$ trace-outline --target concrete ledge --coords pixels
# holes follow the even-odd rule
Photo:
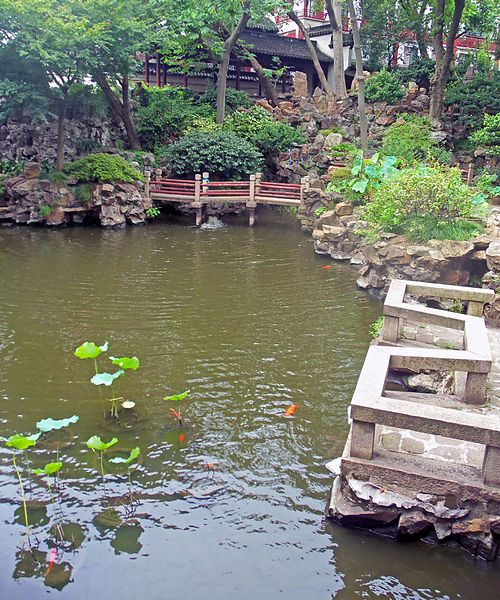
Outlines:
[[[474,301],[486,303],[491,301],[494,296],[494,290],[467,287],[463,286],[456,286],[434,283],[428,283],[403,280],[398,280],[398,289],[402,282],[406,284],[406,293],[413,294],[419,294],[429,296],[435,296],[445,298]]]

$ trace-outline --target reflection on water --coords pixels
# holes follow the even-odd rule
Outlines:
[[[10,600],[38,597],[51,586],[72,600],[117,593],[126,598],[180,597],[197,599],[210,597],[247,599],[285,597],[289,600],[309,598],[497,598],[499,570],[454,550],[402,544],[324,524],[322,516],[331,479],[324,462],[342,452],[348,426],[345,413],[369,342],[368,328],[379,315],[382,306],[355,288],[356,271],[343,264],[324,269],[326,259],[314,255],[309,239],[295,228],[294,219],[267,214],[250,230],[245,218],[215,229],[161,224],[123,231],[0,229],[0,436],[31,433],[41,418],[81,417],[69,428],[47,434],[19,462],[26,489],[32,546],[16,547],[24,540],[24,516],[10,449],[0,444],[0,590]],[[120,411],[120,421],[109,419],[109,406],[90,382],[94,364],[73,357],[74,348],[86,340],[110,344],[109,352],[99,358],[102,372],[111,369],[108,355],[140,357],[140,369],[124,378],[119,394],[136,403],[132,411]],[[103,457],[104,482],[99,458],[85,444],[92,435],[119,440]],[[31,472],[58,458],[63,462],[58,483],[49,490],[46,479]],[[182,428],[162,398],[191,389],[182,406]],[[108,459],[125,456],[138,445],[142,455],[131,470]]]

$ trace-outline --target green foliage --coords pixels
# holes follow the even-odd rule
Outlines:
[[[168,147],[165,152],[165,158],[170,167],[172,173],[182,176],[188,176],[205,171],[210,172],[211,176],[227,179],[238,179],[260,171],[262,167],[262,156],[247,140],[237,137],[232,131],[223,131],[210,134],[193,131],[182,137],[176,142]]]
[[[109,386],[113,384],[115,379],[123,375],[126,372],[122,369],[120,369],[113,374],[107,373],[98,373],[91,378],[91,382],[95,385],[102,385]]]
[[[163,145],[169,137],[177,137],[185,128],[188,121],[192,116],[194,111],[194,100],[192,92],[186,88],[178,86],[166,86],[162,88],[154,87],[148,88],[142,87],[140,99],[141,103],[137,110],[138,122],[138,131],[142,141],[150,148]]]
[[[323,214],[328,211],[328,208],[326,206],[323,206],[319,207],[314,210],[314,214],[315,218],[318,218]]]
[[[110,356],[109,358],[113,364],[118,366],[122,369],[126,369],[137,370],[140,362],[139,359],[135,356],[131,358],[125,357],[118,358]]]
[[[334,126],[327,129],[319,130],[321,131],[317,132],[325,137],[332,133],[339,133],[343,135],[344,136],[345,135],[345,131],[343,127],[339,126]]]
[[[389,127],[384,137],[382,146],[384,153],[404,158],[404,160],[410,162],[424,159],[433,145],[430,135],[431,131],[429,122],[426,118],[413,116],[405,119],[404,123],[395,123]]]
[[[349,190],[356,194],[345,199],[359,203],[360,199],[368,199],[374,189],[382,185],[385,178],[397,171],[396,166],[400,160],[394,156],[389,156],[383,157],[377,153],[370,159],[364,159],[362,152],[354,161],[351,171],[351,179],[339,179],[339,176],[329,183],[327,188],[327,192],[332,190],[346,192]]]
[[[71,163],[66,164],[64,168],[65,173],[76,178],[80,181],[88,182],[111,183],[118,181],[133,183],[139,180],[143,181],[144,177],[133,167],[118,155],[103,153],[96,153],[82,157]]]
[[[339,144],[331,147],[330,154],[331,158],[335,160],[348,160],[349,156],[356,152],[356,147],[349,143],[343,142]]]
[[[68,176],[66,173],[59,171],[54,171],[48,175],[48,179],[55,185],[60,186],[64,186],[66,183]]]
[[[400,81],[396,75],[384,68],[380,72],[373,75],[368,78],[365,85],[365,97],[367,102],[388,102],[392,104],[404,98],[406,93],[402,87]]]
[[[9,175],[10,177],[14,177],[23,173],[24,165],[24,161],[16,161],[6,160],[4,161],[0,161],[0,174],[5,175]]]
[[[179,402],[185,398],[186,398],[190,390],[186,390],[186,391],[180,394],[175,395],[167,396],[163,399],[166,401],[174,401]]]
[[[39,474],[43,474],[50,475],[58,472],[61,468],[63,463],[61,462],[50,462],[45,465],[43,469],[37,468],[39,469],[34,470],[34,473]]]
[[[384,322],[384,318],[383,316],[379,316],[375,322],[370,325],[368,332],[370,336],[374,339],[378,337],[381,330]]]
[[[76,83],[69,88],[67,99],[67,118],[95,117],[103,115],[107,113],[108,106],[108,102],[102,90],[94,85],[80,83]]]
[[[22,436],[18,434],[11,435],[7,438],[3,437],[0,438],[7,446],[12,447],[18,450],[23,450],[35,445],[37,441],[41,434],[39,433],[28,436]]]
[[[131,450],[128,457],[127,458],[119,457],[115,457],[110,459],[110,463],[111,462],[118,464],[122,463],[123,464],[127,464],[127,465],[134,461],[140,454],[140,449],[141,448],[137,447]]]
[[[62,427],[66,427],[73,423],[75,423],[80,419],[76,414],[71,417],[65,419],[55,420],[51,418],[42,419],[36,423],[36,427],[41,431],[46,433],[55,430],[61,429]]]
[[[446,150],[444,147],[436,145],[432,145],[428,153],[427,158],[432,162],[436,162],[443,165],[450,165],[452,158],[452,153]]]
[[[462,181],[459,169],[440,166],[419,165],[415,168],[407,168],[396,171],[385,179],[382,186],[377,187],[373,192],[372,200],[364,209],[364,219],[385,231],[406,234],[412,239],[424,242],[431,238],[440,239],[466,239],[476,234],[481,229],[476,223],[463,222],[474,215],[473,191]]]
[[[473,183],[475,188],[485,195],[485,201],[488,197],[495,196],[500,196],[500,181],[498,173],[492,173],[485,171],[480,176],[475,179]]]
[[[230,114],[239,108],[243,108],[247,109],[252,107],[252,102],[248,95],[243,91],[239,91],[229,87],[226,90],[225,104],[226,110],[226,114]],[[216,106],[217,89],[215,84],[207,89],[207,91],[200,97],[199,102],[201,104],[207,104],[215,110]]]
[[[107,443],[103,442],[99,436],[93,435],[87,442],[88,448],[102,452],[118,442],[118,438],[114,437]]]
[[[50,215],[53,211],[51,206],[45,205],[41,205],[39,208],[39,215],[44,218]]]
[[[97,346],[94,342],[86,342],[81,345],[75,350],[74,355],[75,356],[81,359],[89,358],[94,359],[102,353],[108,351],[108,342],[104,342],[106,343],[101,346]]]
[[[155,207],[152,207],[146,210],[146,216],[149,218],[153,218],[157,217],[160,213],[160,212],[159,208]]]
[[[255,136],[265,125],[273,123],[273,117],[265,110],[259,106],[255,106],[247,111],[236,111],[225,119],[224,128],[230,130],[237,136],[251,141]]]
[[[76,186],[74,190],[75,198],[79,203],[83,204],[91,202],[93,198],[93,187],[89,184],[81,184]]]
[[[193,131],[197,131],[205,133],[210,133],[222,130],[222,125],[215,122],[215,115],[207,117],[194,115],[189,121],[183,133],[187,133]]]
[[[395,73],[401,83],[407,83],[413,80],[419,87],[423,87],[429,89],[430,85],[430,81],[435,69],[435,61],[427,57],[420,57],[410,64],[408,68],[401,68],[396,70]]]
[[[476,76],[474,80],[466,83],[459,83],[450,87],[446,91],[444,101],[444,106],[455,105],[457,109],[456,119],[468,129],[472,129],[481,127],[485,113],[490,114],[496,114],[500,112],[500,72],[494,71],[487,76],[483,75]]]
[[[491,156],[500,156],[500,113],[493,115],[485,114],[484,117],[483,127],[473,132],[470,138],[471,142],[477,146],[488,146],[487,154]]]
[[[282,121],[265,123],[257,132],[251,140],[258,149],[264,154],[272,154],[285,151],[294,145],[304,143],[306,140],[301,130],[295,129],[288,124]]]

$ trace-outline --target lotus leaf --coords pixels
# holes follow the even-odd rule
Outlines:
[[[108,342],[106,341],[104,345],[98,346],[93,342],[86,342],[77,348],[74,355],[82,359],[89,358],[94,359],[102,353],[100,352],[106,352],[108,348]]]
[[[47,432],[69,426],[71,423],[75,423],[80,419],[76,414],[71,417],[65,419],[55,420],[51,418],[43,419],[36,423],[36,427],[43,432]]]
[[[116,437],[112,438],[110,442],[106,443],[101,440],[99,436],[93,435],[87,442],[87,446],[92,449],[96,450],[103,451],[118,442],[118,440]]]
[[[39,433],[28,436],[21,436],[18,434],[11,435],[9,438],[0,438],[5,442],[7,446],[13,447],[19,450],[23,450],[31,446],[34,446],[36,442],[40,435]]]
[[[100,385],[105,384],[103,385],[109,386],[113,384],[114,380],[125,373],[124,369],[120,369],[113,374],[107,373],[100,373],[95,375],[91,378],[91,382],[95,385]]]
[[[49,475],[53,474],[57,472],[61,469],[62,465],[62,462],[52,462],[46,464],[43,469],[36,469],[34,472],[37,474],[44,474]]]
[[[137,448],[132,449],[130,453],[128,458],[117,457],[109,459],[110,462],[117,463],[122,463],[129,464],[139,456],[140,452],[140,447],[135,447]]]
[[[129,369],[136,370],[139,365],[139,359],[135,356],[131,358],[127,357],[118,358],[114,357],[109,357],[112,362],[116,365],[123,369]]]
[[[176,395],[168,396],[163,399],[166,401],[180,401],[186,397],[190,391],[191,390],[186,390],[184,393]]]

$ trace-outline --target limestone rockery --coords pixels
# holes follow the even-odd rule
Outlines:
[[[152,207],[151,199],[144,193],[144,184],[140,182],[134,184],[118,182],[100,184],[96,183],[86,184],[83,190],[74,179],[68,178],[64,183],[59,185],[47,179],[40,179],[40,166],[36,163],[26,163],[23,175],[4,180],[5,191],[4,200],[0,204],[0,222],[26,225],[43,224],[50,226],[59,226],[69,224],[95,223],[105,227],[122,227],[127,224],[136,225],[145,223],[147,219],[146,211]]]

